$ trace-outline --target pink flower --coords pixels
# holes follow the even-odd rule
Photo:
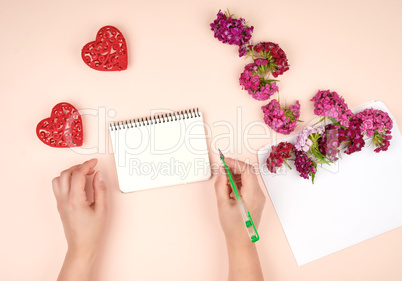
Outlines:
[[[372,140],[376,147],[375,152],[386,151],[390,144],[390,140],[393,136],[390,136],[393,123],[391,119],[387,113],[381,110],[377,110],[370,108],[372,109],[367,109],[362,112],[356,114],[355,121],[358,125],[362,135],[364,134],[367,136],[372,138]]]
[[[260,42],[252,47],[250,51],[253,55],[253,56],[257,57],[256,61],[261,58],[266,60],[268,62],[265,64],[260,65],[267,65],[271,72],[274,77],[277,77],[285,72],[289,70],[289,66],[287,57],[284,51],[280,48],[278,44],[271,42]]]
[[[266,162],[268,170],[272,173],[276,173],[277,168],[281,167],[283,163],[285,163],[290,167],[287,163],[286,160],[290,158],[291,158],[291,153],[293,146],[291,143],[286,142],[282,142],[275,146],[273,145],[271,148],[271,152]]]
[[[259,100],[266,100],[270,98],[273,94],[279,91],[276,82],[268,82],[260,77],[258,71],[258,67],[256,63],[250,63],[245,66],[244,72],[240,75],[239,82],[243,89],[248,91],[248,92],[254,99]]]
[[[296,140],[296,142],[294,146],[295,150],[300,151],[307,153],[310,149],[313,143],[309,137],[312,134],[317,134],[322,135],[325,129],[319,126],[311,126],[309,127],[304,127],[301,132],[297,135]]]
[[[266,65],[268,64],[268,60],[260,58],[259,58],[255,60],[255,64],[258,65]]]
[[[344,147],[344,152],[349,155],[356,152],[361,151],[365,144],[365,140],[363,139],[363,135],[360,129],[360,128],[362,121],[355,117],[352,117],[349,123],[349,127],[347,128],[340,128],[338,131],[339,140]]]
[[[240,84],[245,91],[246,89],[252,97],[257,100],[267,100],[275,93],[279,91],[275,80],[269,78],[270,74],[276,77],[289,69],[286,56],[282,49],[277,44],[270,42],[261,42],[254,46],[250,45],[247,48],[247,53],[253,57],[254,62],[246,65],[243,72],[240,76]],[[259,84],[257,84],[256,79],[257,75],[259,79]],[[251,81],[252,78],[256,80]]]
[[[249,90],[249,93],[254,99],[262,101],[265,100],[269,99],[274,93],[278,92],[278,88],[275,81],[274,83],[273,81],[272,85],[266,84],[266,85],[261,87],[257,90],[253,92],[252,90]]]
[[[321,137],[318,141],[319,145],[319,149],[321,153],[327,157],[332,161],[337,161],[338,159],[337,155],[338,155],[340,151],[339,147],[341,143],[340,144],[339,135],[339,128],[341,127],[331,124],[325,126],[325,130]]]
[[[239,57],[246,55],[247,51],[246,46],[248,45],[251,38],[254,27],[252,26],[247,26],[245,19],[242,18],[238,19],[234,18],[229,12],[223,13],[219,11],[216,18],[210,25],[211,29],[214,33],[214,37],[223,43],[233,45],[237,45],[239,48]]]
[[[258,91],[260,84],[260,80],[258,74],[254,74],[251,70],[256,65],[252,63],[247,65],[246,64],[245,70],[241,75],[239,79],[240,83],[244,90]]]
[[[349,109],[343,98],[342,98],[335,92],[330,92],[330,89],[325,91],[318,91],[316,95],[310,100],[314,102],[314,114],[321,116],[326,116],[332,118],[336,121],[341,125],[347,127],[349,126],[349,119],[354,115]]]
[[[260,43],[254,46],[254,51],[258,53],[262,51],[263,49],[264,51],[264,46]]]
[[[265,106],[261,106],[264,114],[264,120],[267,125],[276,132],[284,134],[289,134],[294,130],[297,125],[298,119],[300,115],[300,104],[297,100],[295,105],[292,105],[288,108],[282,108],[277,100],[273,99],[270,103]]]
[[[295,153],[295,164],[294,162],[297,171],[299,172],[300,176],[306,179],[310,179],[310,175],[312,177],[312,181],[314,184],[314,178],[317,171],[317,165],[311,156],[310,158],[306,152],[296,150]]]
[[[356,118],[357,118],[362,121],[360,128],[362,132],[367,134],[368,136],[372,136],[375,130],[378,130],[389,131],[393,128],[393,123],[391,119],[387,113],[381,110],[377,110],[370,108],[371,109],[367,109],[362,112],[356,114]]]

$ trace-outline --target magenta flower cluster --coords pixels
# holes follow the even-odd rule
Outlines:
[[[374,141],[377,148],[374,151],[378,153],[382,151],[387,151],[390,145],[390,141],[392,138],[392,137],[389,132],[384,135],[379,137],[378,140],[379,141]]]
[[[374,152],[386,151],[389,147],[391,138],[391,130],[393,126],[393,122],[387,113],[381,110],[370,108],[356,114],[357,115],[349,114],[349,110],[344,100],[339,98],[338,94],[327,91],[319,91],[319,97],[311,100],[317,103],[323,105],[323,107],[315,107],[319,109],[318,113],[322,116],[328,117],[332,124],[322,125],[316,125],[303,128],[300,133],[296,136],[292,151],[295,155],[294,164],[301,177],[307,179],[311,178],[313,182],[316,174],[318,165],[329,165],[336,162],[341,152],[349,155],[362,150],[366,143],[365,136],[371,139],[375,146]],[[287,120],[284,116],[288,116],[285,111],[281,112],[280,105],[273,99],[263,110],[266,115],[264,120],[279,131],[284,124],[279,121]],[[276,158],[271,153],[269,157],[274,159],[266,162],[272,170],[273,165],[277,168],[286,161],[276,161]],[[321,109],[325,109],[328,104],[330,108],[336,108],[343,110],[345,115],[341,118],[330,109],[326,112]],[[337,100],[337,102],[331,104],[331,101]],[[286,159],[291,160],[290,155]],[[319,123],[324,122],[323,118]],[[274,119],[270,115],[276,116]],[[343,125],[348,123],[348,127]]]
[[[340,132],[339,141],[345,143],[345,148],[344,152],[349,155],[356,152],[361,151],[365,144],[365,141],[362,134],[361,135],[360,131],[353,128],[349,128],[345,129],[341,129]]]
[[[261,42],[253,46],[250,46],[249,49],[248,54],[255,58],[255,62],[260,61],[262,65],[268,65],[268,67],[274,77],[277,77],[287,71],[289,68],[288,60],[286,55],[282,48],[278,44],[271,42]]]
[[[241,85],[243,89],[248,91],[250,92],[248,93],[253,92],[258,90],[260,85],[260,80],[259,76],[256,72],[258,68],[256,64],[255,63],[251,63],[246,65],[244,71],[241,75],[239,80]]]
[[[261,86],[259,90],[254,92],[248,93],[255,99],[261,101],[266,100],[275,93],[278,92],[278,87],[276,84],[276,82],[274,82],[270,84],[266,84],[265,86]]]
[[[375,146],[375,152],[385,151],[389,148],[391,137],[392,121],[388,114],[380,110],[368,109],[354,115],[348,107],[344,99],[335,92],[328,90],[319,90],[311,100],[314,104],[314,114],[324,117],[319,122],[333,122],[325,126],[315,126],[304,128],[296,138],[295,144],[281,142],[278,146],[272,146],[272,150],[266,162],[269,171],[276,173],[277,169],[289,160],[293,151],[295,155],[294,164],[301,177],[308,179],[311,177],[313,182],[317,171],[317,165],[330,164],[335,162],[342,151],[349,154],[361,151],[365,144],[364,136],[371,138]],[[271,42],[261,42],[255,45],[249,44],[254,28],[247,26],[244,18],[236,19],[229,12],[223,13],[219,11],[216,18],[210,26],[215,38],[226,44],[239,46],[239,57],[246,55],[251,56],[254,62],[246,64],[239,78],[239,82],[243,89],[256,100],[262,101],[270,99],[272,95],[278,92],[277,80],[270,79],[270,75],[276,78],[289,70],[288,60],[286,54],[278,44]],[[273,99],[266,105],[261,107],[264,115],[264,121],[275,132],[283,134],[289,134],[294,131],[300,116],[300,105],[299,101],[288,107],[282,107],[277,100]]]
[[[365,139],[364,141],[363,135],[360,129],[360,127],[361,121],[355,116],[353,116],[349,123],[349,127],[341,128],[339,130],[339,141],[343,144],[345,149],[344,152],[349,155],[356,152],[361,151],[365,144]]]
[[[275,77],[282,74],[289,69],[289,66],[285,52],[280,48],[278,44],[270,42],[261,42],[249,48],[248,55],[252,57],[254,61],[252,65],[255,74],[258,74],[260,81],[260,88],[252,94],[253,98],[260,100],[265,100],[271,97],[275,92],[279,92],[279,89],[276,83],[277,80],[269,79],[270,73]],[[298,120],[300,116],[300,104],[298,100],[295,104],[288,107],[282,107],[278,101],[274,99],[265,106],[262,106],[262,110],[264,115],[264,121],[273,131],[283,134],[290,134],[296,128]],[[240,84],[244,85],[243,81],[244,77],[244,71],[240,78]],[[245,71],[249,68],[246,66]]]
[[[253,58],[253,62],[246,65],[243,72],[240,76],[239,81],[243,89],[248,91],[248,92],[255,100],[267,100],[275,93],[279,91],[276,81],[278,80],[268,79],[271,73],[275,78],[289,69],[289,64],[288,66],[286,55],[279,45],[271,42],[261,42],[254,46],[249,45],[248,55]]]
[[[287,163],[287,160],[291,158],[291,154],[293,147],[292,143],[286,142],[280,142],[276,147],[274,144],[271,148],[271,151],[269,156],[267,159],[266,164],[268,168],[268,169],[271,173],[275,173],[277,172],[277,168],[279,168],[285,163],[290,167]]]
[[[341,143],[340,139],[339,128],[341,127],[331,124],[325,126],[325,130],[321,137],[318,141],[319,147],[320,152],[334,162],[338,160],[338,155],[340,151],[339,147]]]
[[[321,135],[324,131],[323,127],[317,126],[312,126],[308,127],[304,127],[301,132],[297,135],[294,147],[295,147],[295,149],[299,151],[305,152],[307,153],[313,145],[313,141],[308,137],[312,134],[317,134]]]
[[[239,78],[239,83],[244,91],[245,89],[254,100],[263,101],[270,99],[275,93],[279,93],[279,89],[277,84],[278,80],[270,79],[271,74],[275,78],[289,70],[289,66],[287,56],[283,50],[278,44],[271,42],[261,42],[255,45],[249,43],[254,29],[253,26],[247,26],[244,18],[236,19],[228,11],[224,13],[219,10],[217,17],[210,25],[211,29],[214,33],[214,37],[220,41],[227,44],[239,46],[239,56],[241,57],[246,54],[252,58],[253,62],[246,65]],[[293,105],[288,108],[281,108],[278,102],[275,100],[263,108],[265,122],[276,132],[286,134],[288,134],[294,130],[297,125],[298,119],[300,115],[300,105],[298,101]]]
[[[296,150],[295,153],[295,162],[294,162],[296,169],[299,173],[301,178],[302,177],[309,180],[310,176],[312,177],[312,182],[314,182],[314,178],[317,171],[317,165],[314,160],[310,157],[308,155],[306,152]]]
[[[264,106],[262,106],[262,110],[264,114],[264,120],[266,124],[270,127],[276,132],[287,135],[293,131],[297,125],[298,118],[300,117],[300,104],[297,100],[295,105],[290,105],[289,108],[282,108],[277,100],[273,99],[271,102]]]
[[[341,125],[347,127],[349,126],[349,119],[354,115],[348,107],[343,98],[342,98],[335,92],[330,92],[330,90],[325,91],[318,91],[316,95],[310,100],[314,102],[314,114],[320,116],[332,118],[337,121]]]
[[[393,122],[387,113],[380,110],[372,109],[366,109],[362,112],[356,114],[356,117],[361,120],[360,128],[361,132],[369,137],[373,136],[376,131],[379,133],[384,133],[391,130],[393,126]]]
[[[371,137],[376,147],[375,152],[385,151],[388,150],[392,136],[391,135],[391,130],[393,126],[393,122],[387,113],[380,110],[372,109],[367,109],[362,112],[356,114],[356,118],[360,120],[360,124],[359,128],[362,134],[364,134],[369,137]]]
[[[254,27],[252,26],[247,26],[246,22],[244,18],[237,19],[232,16],[229,12],[223,13],[219,11],[215,20],[210,25],[212,31],[214,31],[214,37],[223,43],[233,45],[237,45],[239,48],[239,57],[244,56],[247,52],[247,46],[251,38]]]
[[[269,99],[271,96],[279,90],[276,82],[267,83],[262,79],[260,77],[258,73],[258,63],[251,63],[246,65],[244,71],[239,78],[240,84],[244,90],[247,90],[250,95],[255,99],[260,101]]]

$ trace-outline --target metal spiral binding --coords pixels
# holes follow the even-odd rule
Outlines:
[[[193,118],[201,116],[198,108],[193,108],[193,109],[178,111],[177,112],[160,114],[146,117],[129,120],[112,122],[109,124],[109,128],[111,131],[125,129],[151,125],[181,120]]]

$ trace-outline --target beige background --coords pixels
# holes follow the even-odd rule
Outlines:
[[[199,107],[211,129],[208,138],[211,163],[218,163],[217,147],[223,148],[226,154],[256,163],[256,150],[274,138],[261,124],[262,114],[260,107],[266,103],[253,100],[237,83],[246,60],[237,58],[237,48],[219,43],[208,28],[218,10],[228,8],[255,26],[253,41],[275,41],[287,52],[291,68],[280,79],[281,98],[289,103],[300,100],[302,109],[301,120],[312,119],[312,104],[309,100],[319,88],[335,90],[345,97],[351,108],[371,99],[382,100],[402,125],[400,80],[402,74],[401,1],[313,1],[120,1],[1,1],[0,5],[1,57],[0,79],[2,136],[1,141],[0,252],[0,279],[6,281],[55,280],[67,249],[50,182],[61,170],[92,157],[99,157],[98,168],[104,171],[110,194],[110,214],[97,268],[98,281],[120,280],[225,280],[227,275],[226,250],[218,219],[213,186],[214,178],[205,182],[122,195],[118,189],[114,163],[105,127],[106,122],[147,115],[155,108],[183,109]],[[402,228],[397,229],[303,266],[297,266],[270,199],[264,210],[258,247],[266,280],[330,281],[347,280],[402,280]],[[56,149],[45,146],[35,136],[36,123],[49,115],[52,107],[60,101],[69,102],[84,111],[85,141],[82,150]],[[130,68],[120,73],[105,73],[92,70],[81,61],[80,52],[84,44],[93,40],[99,28],[110,23],[122,31],[128,43]],[[250,133],[266,135],[259,139],[254,135],[247,146],[242,137],[248,124],[253,124]],[[233,125],[233,141],[227,136],[229,130],[223,122]]]

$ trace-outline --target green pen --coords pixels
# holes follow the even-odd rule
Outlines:
[[[251,216],[249,212],[245,210],[245,209],[241,195],[240,195],[234,180],[227,164],[225,163],[224,156],[220,150],[219,148],[220,157],[223,163],[229,178],[233,190],[235,194],[236,200],[240,209],[241,214],[247,230],[250,238],[253,243],[259,240],[259,236],[258,233]]]

